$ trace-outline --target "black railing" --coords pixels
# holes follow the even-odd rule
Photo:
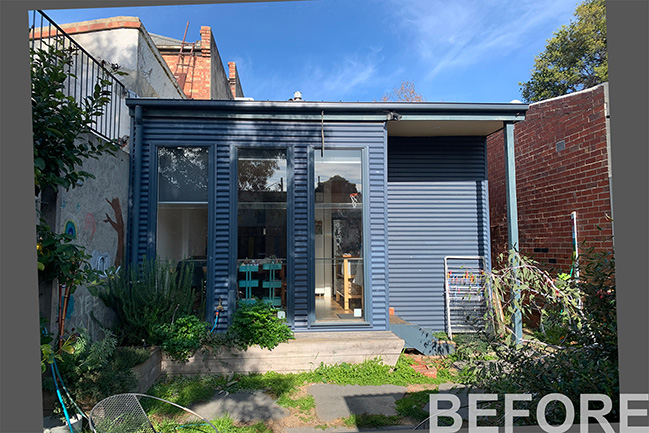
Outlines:
[[[74,97],[78,102],[82,102],[86,97],[92,95],[97,83],[111,100],[104,108],[102,115],[96,117],[92,130],[101,137],[108,140],[120,138],[120,123],[122,119],[122,112],[126,110],[124,99],[126,95],[126,89],[109,68],[113,67],[97,60],[76,42],[44,13],[40,10],[31,12],[29,34],[31,53],[39,49],[44,50],[51,46],[61,49],[70,50],[72,57],[72,61],[69,66],[69,75],[65,84],[64,91],[66,95]]]

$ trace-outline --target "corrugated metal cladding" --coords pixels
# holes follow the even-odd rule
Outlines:
[[[444,262],[444,256],[476,256],[489,254],[489,235],[485,140],[481,137],[438,137],[420,138],[390,137],[388,143],[388,221],[389,303],[395,310],[395,314],[405,320],[436,331],[445,331]]]
[[[238,146],[263,146],[292,149],[292,161],[288,162],[293,171],[289,175],[289,186],[293,183],[293,194],[288,204],[294,210],[289,225],[290,254],[288,266],[288,317],[293,319],[294,330],[309,330],[309,305],[314,300],[309,288],[313,286],[313,274],[308,249],[315,228],[308,204],[312,197],[308,180],[308,147],[322,148],[321,122],[256,121],[252,120],[205,119],[190,117],[180,118],[165,114],[155,117],[145,112],[143,124],[144,132],[144,147],[147,151],[142,157],[141,210],[138,225],[138,245],[131,247],[140,254],[154,252],[155,218],[155,194],[151,194],[154,165],[152,159],[156,154],[155,147],[167,145],[208,146],[214,155],[210,178],[215,191],[210,194],[214,226],[212,244],[212,275],[207,278],[213,289],[213,298],[216,303],[220,296],[226,309],[220,320],[224,320],[234,300],[235,269],[230,261],[236,254],[232,221],[236,216],[233,205],[232,195],[234,191],[232,148]],[[335,146],[352,148],[367,147],[369,155],[369,201],[370,250],[367,254],[368,273],[371,277],[372,304],[371,329],[387,329],[386,311],[387,269],[385,216],[386,187],[385,164],[385,131],[383,122],[375,123],[325,123],[324,128],[326,146]],[[341,326],[331,329],[349,329]]]

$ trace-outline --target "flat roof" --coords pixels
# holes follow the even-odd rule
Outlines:
[[[515,122],[524,120],[529,105],[520,103],[461,103],[439,102],[330,102],[295,101],[188,100],[141,98],[127,98],[126,103],[133,111],[135,106],[141,106],[145,111],[147,116],[173,116],[177,118],[188,117],[294,121],[387,122],[388,135],[399,136],[448,136],[471,135],[486,136],[502,128],[504,122]]]

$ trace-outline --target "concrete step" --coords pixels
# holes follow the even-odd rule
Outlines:
[[[433,335],[433,331],[408,322],[395,316],[391,316],[390,325],[390,330],[399,337],[404,340],[405,348],[413,348],[425,355],[447,355],[455,352],[455,342],[442,340],[439,339]]]

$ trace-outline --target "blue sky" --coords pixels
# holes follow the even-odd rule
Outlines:
[[[188,42],[198,40],[200,26],[211,26],[223,62],[236,61],[245,95],[258,100],[288,100],[297,89],[309,101],[376,101],[406,80],[413,81],[417,92],[430,102],[506,102],[521,98],[519,82],[528,80],[535,56],[543,50],[546,42],[557,29],[571,21],[577,0],[316,0],[308,1],[62,10],[45,11],[58,24],[123,15],[139,17],[148,32],[181,39],[189,20]]]

